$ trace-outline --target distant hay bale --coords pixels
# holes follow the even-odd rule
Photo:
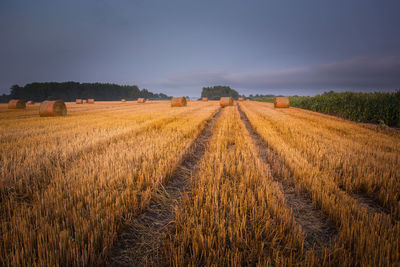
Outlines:
[[[76,99],[76,104],[83,104],[83,100],[81,99]]]
[[[274,108],[289,108],[290,106],[290,104],[289,97],[275,97],[274,100]]]
[[[171,100],[171,107],[182,107],[187,105],[187,101],[185,97],[173,97]]]
[[[238,100],[239,101],[244,101],[244,98],[243,97],[239,97]]]
[[[138,98],[137,103],[144,103],[148,100],[147,99],[143,98]]]
[[[125,99],[121,99],[121,102],[126,102],[126,100]]]
[[[60,100],[57,100],[53,101],[43,101],[40,106],[39,111],[40,118],[41,117],[46,117],[61,116],[65,116],[67,113],[67,109],[65,104],[64,101]]]
[[[25,109],[26,107],[25,101],[17,99],[13,99],[8,102],[8,108],[11,109]]]
[[[208,98],[207,97],[204,97],[203,96],[202,101],[207,102],[208,100]]]
[[[85,104],[87,103],[87,100],[84,99],[83,101],[82,99],[82,103]]]
[[[88,99],[87,102],[89,104],[94,104],[95,102],[95,100],[93,99]]]
[[[220,100],[220,106],[223,107],[229,106],[233,106],[234,100],[232,97],[221,97]]]
[[[32,105],[36,103],[34,102],[36,101],[30,100],[29,101],[28,100],[26,104],[28,105]]]

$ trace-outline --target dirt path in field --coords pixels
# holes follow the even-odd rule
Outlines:
[[[277,182],[283,193],[288,207],[292,209],[296,223],[301,226],[301,228],[305,235],[305,249],[308,250],[314,248],[317,252],[321,251],[323,247],[328,247],[330,242],[337,233],[337,229],[333,223],[319,209],[315,208],[310,197],[303,192],[303,193],[297,191],[291,174],[289,170],[280,158],[278,154],[266,145],[266,144],[253,128],[247,117],[238,104],[238,109],[242,120],[246,126],[247,130],[258,150],[260,157],[266,164],[270,166],[270,171],[275,181]]]
[[[198,168],[198,164],[204,155],[210,139],[213,133],[216,122],[222,113],[220,108],[212,118],[208,120],[204,128],[199,135],[190,146],[182,162],[177,168],[165,186],[161,186],[158,191],[152,195],[151,203],[144,213],[135,218],[130,219],[126,224],[115,245],[108,263],[109,266],[144,266],[161,265],[159,241],[162,236],[168,230],[168,226],[174,219],[174,215],[180,198],[186,194],[190,194],[191,179]]]
[[[373,198],[369,196],[365,193],[348,193],[352,198],[356,200],[358,204],[366,209],[368,213],[382,213],[391,216],[390,212],[381,205]],[[345,188],[340,186],[338,187],[347,192]],[[394,218],[391,219],[395,220]]]

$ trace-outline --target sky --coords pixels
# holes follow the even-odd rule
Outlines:
[[[9,93],[9,88],[15,84],[22,86],[27,83],[53,81],[101,82],[134,85],[156,92],[176,96],[182,95],[199,96],[203,86],[227,85],[243,94],[313,95],[327,91],[393,91],[400,88],[400,0],[338,0],[332,1],[310,0],[198,0],[83,0],[0,0],[0,94]]]

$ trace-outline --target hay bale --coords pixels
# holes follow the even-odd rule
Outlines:
[[[8,108],[11,109],[25,109],[26,107],[25,101],[17,99],[13,99],[8,102]]]
[[[290,106],[290,104],[289,97],[275,97],[274,100],[274,108],[289,108]]]
[[[121,99],[121,102],[126,102],[126,100],[125,99]]]
[[[32,105],[35,104],[35,101],[29,100],[29,102],[28,100],[26,104],[28,105]]]
[[[208,100],[208,98],[207,97],[204,97],[203,96],[202,101],[207,102]]]
[[[39,111],[40,118],[41,117],[45,117],[62,116],[66,116],[67,112],[67,109],[65,104],[64,101],[60,100],[57,100],[53,101],[43,101],[40,106]]]
[[[93,99],[88,99],[87,102],[89,104],[94,104],[95,102],[95,100]]]
[[[143,98],[138,98],[137,103],[144,103],[148,100],[147,99]]]
[[[76,104],[83,104],[83,100],[81,99],[76,99]]]
[[[239,101],[244,101],[244,98],[243,97],[239,97],[238,100]]]
[[[234,100],[232,97],[221,97],[220,100],[220,106],[223,107],[229,106],[233,106]]]
[[[171,107],[182,107],[187,105],[187,101],[185,97],[173,97],[171,100]]]

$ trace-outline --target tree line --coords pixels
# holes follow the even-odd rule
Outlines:
[[[40,83],[29,83],[22,87],[18,85],[14,85],[11,87],[11,91],[9,95],[3,94],[0,98],[0,102],[7,102],[12,99],[32,100],[38,102],[46,100],[50,100],[61,99],[65,101],[74,101],[78,98],[84,99],[91,98],[101,101],[106,101],[119,100],[123,98],[129,100],[134,100],[138,98],[143,98],[159,100],[164,99],[170,99],[171,97],[161,93],[153,93],[145,89],[140,90],[136,85],[122,85],[106,83],[90,83],[68,82],[44,82]]]
[[[240,95],[237,91],[233,89],[228,86],[217,86],[207,87],[203,87],[202,90],[201,97],[206,97],[210,100],[219,100],[221,96],[222,97],[232,97],[236,100],[240,97],[246,98],[258,101],[269,102],[273,102],[274,97],[279,97],[284,95],[264,94],[257,94],[255,95],[251,94],[247,96],[243,95]]]

